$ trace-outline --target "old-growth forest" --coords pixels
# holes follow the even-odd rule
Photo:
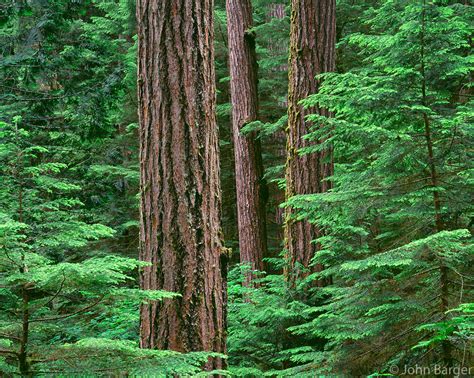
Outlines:
[[[474,279],[472,234],[474,230],[473,131],[474,110],[473,5],[467,0],[0,0],[0,376],[174,377],[463,376],[474,376]]]

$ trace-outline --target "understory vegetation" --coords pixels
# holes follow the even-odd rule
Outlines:
[[[253,27],[245,33],[254,37],[258,69],[258,118],[244,124],[242,134],[257,138],[261,145],[267,247],[259,270],[239,260],[239,240],[226,7],[225,0],[214,1],[214,39],[222,201],[222,226],[225,249],[229,254],[227,281],[227,352],[140,349],[140,306],[161,302],[171,305],[184,294],[165,290],[141,290],[140,273],[152,264],[138,259],[140,220],[140,168],[137,86],[137,24],[134,0],[6,1],[0,4],[0,376],[77,376],[207,376],[204,366],[213,358],[223,358],[228,366],[212,373],[238,377],[346,375],[351,376],[399,375],[407,367],[454,367],[473,374],[474,283],[473,268],[473,73],[472,40],[473,10],[468,1],[342,0],[336,2],[336,67],[318,76],[319,88],[299,103],[309,112],[305,146],[297,151],[298,156],[314,156],[328,150],[334,171],[322,180],[331,184],[324,192],[285,196],[287,155],[288,66],[291,8],[285,1],[253,0]],[[296,263],[295,271],[290,266],[285,227],[300,220],[316,226],[319,234],[311,243],[318,247],[308,266]]]

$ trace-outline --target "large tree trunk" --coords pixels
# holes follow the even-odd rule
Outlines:
[[[140,260],[152,263],[141,273],[141,287],[146,290],[165,290],[180,293],[181,298],[143,305],[141,309],[140,343],[143,348],[171,349],[184,352],[201,350],[225,352],[226,294],[225,280],[227,259],[223,249],[220,220],[220,195],[217,127],[215,116],[215,84],[213,38],[213,0],[137,0],[137,13],[139,43],[138,60],[138,93],[139,99],[141,194]],[[222,368],[222,360],[216,359],[208,364],[208,368]]]
[[[319,84],[315,75],[335,70],[335,37],[336,33],[335,14],[335,0],[292,0],[290,35],[288,110],[286,184],[286,198],[299,194],[321,193],[329,189],[329,184],[323,180],[332,174],[333,169],[331,152],[315,153],[309,155],[299,156],[298,150],[309,144],[302,137],[309,132],[310,124],[304,119],[307,114],[317,113],[328,116],[328,112],[324,109],[313,108],[305,109],[297,103],[309,95],[317,92]],[[288,255],[289,273],[302,276],[298,266],[308,267],[319,246],[311,242],[320,236],[317,225],[313,225],[306,221],[297,221],[292,218],[292,210],[287,208],[285,230],[285,245]],[[311,271],[319,271],[322,266],[311,267]]]
[[[263,172],[260,142],[255,132],[243,136],[240,132],[243,126],[257,119],[258,102],[257,87],[257,65],[255,49],[255,35],[250,30],[252,26],[252,9],[250,0],[227,0],[228,34],[229,56],[231,83],[232,115],[235,163],[240,258],[241,263],[249,263],[252,269],[263,270],[263,257],[266,253],[267,246],[266,235],[266,215],[265,211],[266,197],[266,186],[263,180]],[[250,280],[251,275],[247,275]]]

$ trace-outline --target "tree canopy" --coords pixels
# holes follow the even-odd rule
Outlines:
[[[350,376],[417,375],[409,369],[423,368],[423,374],[448,376],[473,375],[473,148],[473,6],[467,1],[437,0],[320,0],[214,0],[100,0],[50,1],[6,0],[0,6],[0,376],[207,376],[211,374],[236,377],[345,375]]]

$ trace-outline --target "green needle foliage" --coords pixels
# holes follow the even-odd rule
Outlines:
[[[230,284],[231,312],[237,323],[230,322],[229,349],[231,353],[230,362],[237,365],[237,375],[249,376],[262,374],[282,376],[313,376],[317,374],[346,374],[350,375],[389,374],[391,366],[398,366],[402,372],[405,366],[468,366],[472,360],[472,259],[473,253],[470,229],[472,225],[472,125],[474,110],[470,94],[472,69],[469,39],[472,32],[472,13],[460,2],[386,1],[372,4],[366,2],[355,8],[341,2],[339,9],[347,33],[339,42],[341,72],[323,75],[321,91],[302,102],[306,105],[329,108],[335,117],[329,119],[314,115],[308,117],[316,125],[307,138],[316,144],[300,152],[307,155],[332,145],[335,159],[334,188],[329,193],[295,196],[284,205],[296,208],[298,217],[308,219],[321,227],[325,235],[316,241],[323,246],[312,263],[324,265],[325,271],[307,277],[293,289],[288,288],[282,276],[267,276],[254,288],[243,288],[237,279]],[[322,277],[332,283],[324,288],[314,287],[313,281]],[[348,8],[359,14],[358,27],[346,14]],[[239,302],[232,296],[242,290]]]
[[[228,371],[218,373],[241,377],[279,376],[312,377],[316,375],[380,376],[393,374],[393,367],[470,367],[473,360],[473,177],[472,25],[474,16],[470,2],[449,0],[337,0],[337,71],[321,76],[321,90],[303,101],[304,106],[329,108],[333,117],[308,116],[314,126],[306,137],[314,144],[299,153],[310,154],[331,147],[334,153],[333,189],[327,193],[296,196],[283,205],[288,48],[290,6],[281,0],[253,0],[253,17],[258,59],[259,117],[241,131],[259,130],[268,189],[267,211],[269,253],[265,260],[266,272],[255,272],[254,285],[242,286],[247,268],[237,265],[239,253],[233,253],[228,280]],[[138,275],[144,264],[137,261],[139,180],[138,129],[136,89],[136,25],[134,0],[7,1],[0,4],[0,375],[117,376],[199,376],[210,354],[139,349],[139,307],[147,301],[172,301],[176,293],[139,290]],[[215,58],[223,199],[223,225],[226,247],[238,248],[225,1],[215,0]],[[320,250],[313,260],[325,269],[290,285],[285,276],[285,259],[279,255],[282,248],[282,213],[287,205],[293,207],[296,215],[321,227]],[[324,279],[329,285],[318,288],[313,282]]]
[[[144,263],[136,261],[138,168],[136,158],[135,41],[134,2],[87,1],[10,2],[0,7],[0,46],[2,50],[0,102],[0,375],[20,374],[26,376],[51,375],[107,375],[130,374],[167,376],[175,374],[181,376],[199,374],[210,353],[183,354],[169,351],[145,351],[138,348],[139,308],[144,301],[172,300],[177,294],[158,291],[142,291],[138,289],[137,275]]]
[[[145,374],[150,371],[162,374],[190,374],[199,372],[209,355],[203,352],[187,355],[165,351],[144,351],[139,349],[136,341],[139,305],[144,301],[172,299],[177,294],[158,291],[142,291],[135,288],[134,272],[145,264],[134,259],[111,255],[101,257],[90,242],[113,236],[114,231],[105,225],[86,223],[80,208],[83,204],[75,195],[81,188],[64,178],[63,171],[68,169],[68,164],[55,161],[56,156],[45,147],[35,144],[29,132],[21,127],[21,117],[15,117],[13,125],[0,123],[0,137],[3,142],[0,149],[1,172],[0,259],[0,370],[5,373],[19,372],[23,375],[58,373],[66,374],[87,371],[105,374],[124,372]],[[114,321],[120,326],[117,330],[107,331]],[[79,255],[94,256],[98,257],[78,258]]]
[[[383,373],[390,365],[441,364],[465,364],[471,336],[461,332],[432,336],[437,326],[424,326],[437,321],[438,329],[451,323],[454,309],[472,300],[472,245],[469,241],[472,214],[471,167],[472,155],[472,99],[464,94],[471,84],[472,57],[468,54],[472,17],[462,4],[443,1],[429,2],[387,1],[365,13],[367,32],[348,35],[341,43],[350,46],[361,58],[361,64],[347,72],[324,75],[322,91],[304,101],[307,106],[318,104],[334,112],[335,118],[310,117],[319,127],[307,137],[311,140],[325,139],[334,146],[336,167],[334,176],[335,190],[325,195],[296,196],[287,204],[300,209],[300,215],[323,226],[326,235],[319,240],[324,247],[316,260],[328,267],[321,276],[332,277],[334,284],[323,289],[329,297],[318,309],[322,313],[310,322],[290,329],[297,334],[313,333],[327,339],[328,370],[366,375],[376,369]],[[301,153],[309,153],[322,147],[316,145]]]

